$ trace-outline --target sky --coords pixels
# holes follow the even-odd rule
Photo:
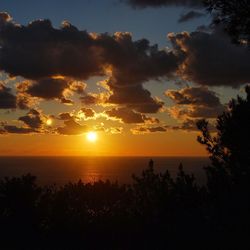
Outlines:
[[[211,18],[197,0],[179,1],[165,0],[156,1],[150,0],[70,0],[42,0],[1,0],[0,6],[0,155],[59,155],[132,156],[205,156],[207,151],[196,140],[198,132],[195,123],[200,119],[208,119],[213,132],[216,117],[226,109],[229,101],[239,95],[244,95],[244,86],[250,81],[249,50],[232,44],[230,39],[220,27],[210,27]],[[85,138],[90,131],[96,133],[97,139],[94,143]]]

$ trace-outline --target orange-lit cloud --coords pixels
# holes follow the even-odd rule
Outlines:
[[[157,119],[149,117],[145,115],[134,111],[134,110],[127,108],[116,108],[109,110],[105,111],[105,115],[106,114],[110,117],[120,120],[124,123],[147,123],[145,122],[152,123],[159,123],[159,121]]]
[[[19,120],[22,124],[22,126],[11,125],[6,123],[2,123],[2,127],[1,129],[3,133],[25,134],[34,133],[42,133],[46,132],[44,128],[44,125],[46,125],[46,122],[48,118],[40,111],[35,109],[31,109],[27,114],[18,118],[18,122]]]
[[[225,106],[221,103],[219,98],[214,91],[209,90],[207,87],[189,87],[178,90],[169,90],[165,92],[165,95],[169,97],[176,105],[167,109],[173,117],[178,119],[197,118],[215,118],[219,115],[225,110]]]

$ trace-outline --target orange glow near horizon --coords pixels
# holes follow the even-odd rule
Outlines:
[[[12,156],[16,155],[27,156],[207,156],[205,148],[196,141],[197,133],[191,133],[179,132],[173,131],[175,132],[143,135],[121,134],[109,134],[102,132],[98,133],[98,143],[90,143],[89,139],[82,140],[82,136],[70,136],[46,135],[13,135],[1,136],[0,155],[4,156],[5,155]]]

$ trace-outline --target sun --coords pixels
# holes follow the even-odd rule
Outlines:
[[[88,132],[86,136],[87,140],[91,142],[95,142],[97,139],[97,133],[95,132]]]
[[[47,119],[46,124],[49,126],[51,126],[53,122],[52,119],[48,118],[50,119]]]

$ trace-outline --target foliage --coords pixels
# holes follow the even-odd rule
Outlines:
[[[250,2],[247,0],[204,0],[204,2],[207,7],[208,11],[212,13],[214,17],[214,24],[223,24],[227,32],[232,38],[234,42],[238,43],[242,43],[242,41],[250,42]]]
[[[213,172],[210,171],[215,171],[223,177],[227,176],[231,178],[232,183],[242,184],[248,182],[250,175],[250,100],[250,89],[247,85],[246,90],[246,100],[238,96],[237,100],[232,100],[229,106],[229,110],[220,115],[217,120],[217,136],[212,136],[208,128],[208,122],[202,119],[197,125],[202,134],[202,135],[198,137],[198,141],[202,144],[206,146],[208,152],[209,152],[213,167],[208,169],[208,174]]]

